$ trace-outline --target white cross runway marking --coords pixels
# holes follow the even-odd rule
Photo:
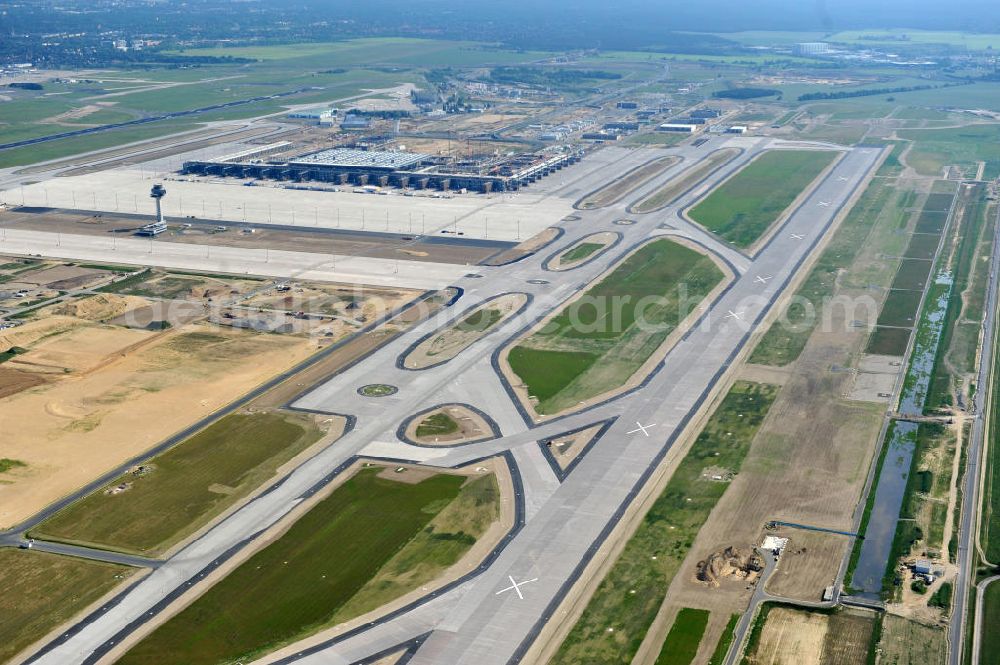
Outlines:
[[[729,309],[725,318],[729,319],[730,318],[734,318],[738,320],[742,320],[742,318],[740,314]]]
[[[849,178],[845,176],[840,176],[838,179],[845,182],[849,180]]]
[[[794,239],[799,240],[803,239],[804,236],[802,235],[792,233],[791,236]]]
[[[830,204],[830,202],[826,201],[822,201],[818,203],[819,207],[828,207]]]
[[[637,429],[632,430],[627,432],[627,434],[633,434],[640,431],[647,437],[649,437],[647,430],[657,425],[653,424],[647,425],[643,425],[638,421],[636,421]]]
[[[496,592],[495,595],[500,595],[513,589],[521,601],[524,597],[520,589],[520,587],[530,583],[538,581],[538,578],[529,579],[522,582],[516,582],[512,576],[507,576],[511,583],[511,586],[507,587]]]
[[[765,284],[773,277],[771,276],[763,277],[758,275],[755,279],[756,284],[757,283]]]

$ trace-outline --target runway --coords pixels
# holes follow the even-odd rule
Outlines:
[[[457,285],[466,291],[447,317],[502,293],[517,291],[533,295],[523,314],[506,321],[449,362],[423,371],[400,370],[395,361],[416,341],[445,323],[441,317],[426,321],[295,402],[294,408],[354,415],[358,423],[351,432],[295,469],[281,482],[195,540],[122,595],[114,605],[83,618],[69,635],[48,645],[32,662],[57,664],[111,662],[121,641],[155,618],[175,597],[195,586],[208,569],[288,513],[300,500],[358,455],[374,455],[447,467],[509,451],[515,477],[520,481],[524,526],[496,552],[490,566],[458,585],[350,633],[327,631],[259,662],[351,663],[430,633],[415,648],[412,664],[469,663],[495,665],[519,662],[556,609],[683,431],[721,383],[757,328],[877,164],[882,150],[870,147],[842,149],[843,156],[753,256],[734,250],[678,214],[706,191],[765,149],[782,147],[782,142],[748,138],[712,137],[707,144],[663,150],[608,151],[598,169],[585,161],[565,170],[564,185],[552,194],[574,200],[607,181],[607,168],[619,173],[667,153],[684,159],[611,207],[576,212],[579,220],[550,220],[566,231],[557,244],[511,266],[475,269],[481,278],[441,272],[419,278]],[[495,365],[494,354],[544,314],[558,307],[638,244],[657,235],[679,235],[700,244],[736,273],[733,282],[716,297],[648,379],[630,393],[536,426],[512,398]],[[452,448],[418,448],[396,439],[397,426],[410,415],[436,404],[463,401],[485,411],[500,426],[501,438]],[[643,215],[627,214],[624,210],[713,150],[726,146],[741,147],[744,152],[663,210]],[[611,418],[616,421],[561,482],[541,453],[538,440]],[[542,268],[546,257],[594,232],[614,230],[624,235],[620,245],[578,268],[553,273]],[[300,257],[273,256],[245,266],[246,271],[273,275],[292,268]],[[360,396],[356,387],[375,382],[399,386],[396,395],[375,399]],[[206,270],[213,259],[177,254]],[[506,590],[511,580],[529,581],[517,594]],[[387,266],[375,264],[367,269],[372,276]],[[401,285],[408,284],[400,273],[391,275]]]

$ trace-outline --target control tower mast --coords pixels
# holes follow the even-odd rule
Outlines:
[[[164,220],[161,207],[161,199],[166,195],[166,189],[160,184],[156,184],[152,187],[150,195],[156,201],[156,222],[160,224],[164,224]]]

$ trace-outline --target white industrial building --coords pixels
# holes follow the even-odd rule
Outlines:
[[[698,129],[698,126],[693,124],[671,123],[662,123],[657,128],[658,131],[670,132],[693,133]]]

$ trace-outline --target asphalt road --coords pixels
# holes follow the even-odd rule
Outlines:
[[[520,489],[517,499],[524,523],[479,573],[394,615],[338,637],[319,636],[302,647],[301,663],[351,663],[428,633],[410,663],[474,663],[488,665],[518,662],[683,430],[722,379],[747,340],[828,231],[834,219],[876,164],[880,150],[866,147],[850,149],[753,257],[734,251],[677,213],[765,148],[782,145],[765,139],[714,137],[701,147],[683,146],[671,150],[683,160],[612,207],[578,212],[580,220],[559,222],[566,232],[557,247],[567,247],[595,231],[615,230],[625,237],[616,248],[573,270],[552,273],[541,266],[555,247],[503,268],[476,268],[483,277],[456,281],[466,292],[449,316],[503,292],[520,291],[534,296],[523,314],[506,321],[448,363],[422,371],[400,370],[395,361],[414,342],[445,323],[439,318],[425,322],[295,402],[294,408],[355,415],[357,427],[159,566],[110,605],[80,620],[67,635],[50,644],[34,662],[63,664],[96,662],[130,633],[195,584],[214,566],[280,519],[359,454],[420,461],[430,465],[450,466],[508,451]],[[669,352],[654,374],[637,389],[578,413],[536,425],[526,419],[497,372],[492,354],[546,313],[559,306],[641,242],[658,235],[684,236],[727,262],[736,275],[731,284],[706,307],[700,319]],[[396,438],[397,425],[410,415],[436,404],[461,401],[483,409],[500,426],[501,438],[460,447],[436,449],[411,446]],[[745,151],[666,209],[645,215],[626,215],[625,208],[723,144],[741,146]],[[617,419],[561,483],[542,454],[536,441],[609,418]],[[616,151],[616,159],[595,170],[587,160],[554,176],[561,184],[560,195],[576,200],[618,174],[665,153],[661,150]],[[358,386],[375,382],[399,386],[391,397],[366,398],[356,393]],[[529,581],[521,597],[507,590],[510,578]],[[648,427],[646,434],[636,430],[637,422]],[[634,221],[628,225],[615,224],[624,217]]]
[[[958,570],[955,581],[954,605],[948,631],[950,665],[962,665],[968,617],[968,599],[970,588],[975,576],[975,566],[978,559],[978,522],[980,510],[980,493],[984,443],[989,413],[988,402],[992,391],[981,387],[991,386],[990,380],[996,380],[994,374],[995,315],[998,304],[998,289],[997,270],[1000,265],[1000,233],[994,236],[987,304],[984,311],[991,314],[985,318],[979,373],[976,381],[977,389],[973,402],[976,416],[968,448],[958,536],[958,548],[956,560]]]

